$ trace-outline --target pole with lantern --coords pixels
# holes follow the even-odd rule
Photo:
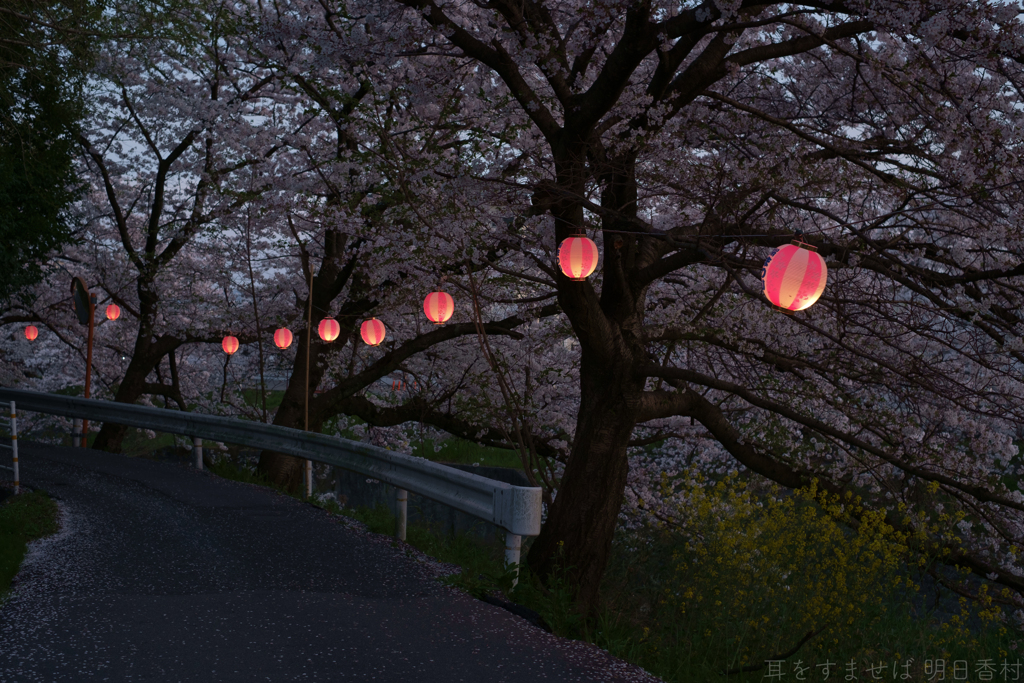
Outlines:
[[[96,301],[96,296],[90,293],[83,279],[79,277],[73,277],[71,285],[71,292],[73,296],[75,311],[81,325],[88,325],[86,370],[84,390],[84,397],[90,399],[92,356],[94,333],[94,317]],[[88,442],[87,438],[89,422],[86,418],[82,423],[82,446],[87,448]]]
[[[304,431],[308,431],[309,393],[309,372],[312,326],[313,282],[313,263],[307,259],[309,273],[307,319],[307,338],[305,364],[304,420]],[[304,478],[307,498],[312,497],[312,461],[307,459],[304,468]]]

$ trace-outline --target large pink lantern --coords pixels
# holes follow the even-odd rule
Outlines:
[[[593,273],[597,266],[598,258],[598,250],[596,244],[584,235],[566,238],[560,245],[558,256],[560,267],[563,273],[573,280],[580,281],[584,280]]]
[[[383,323],[375,318],[363,322],[360,329],[362,339],[367,344],[371,346],[377,346],[384,340],[386,332]]]
[[[340,324],[334,319],[329,317],[322,320],[318,327],[319,336],[326,342],[331,342],[338,338],[340,334]]]
[[[776,249],[766,260],[762,271],[763,289],[766,298],[777,307],[790,312],[804,310],[816,302],[824,290],[827,279],[827,268],[823,258],[807,245],[793,243]]]
[[[237,338],[229,335],[224,337],[222,343],[222,348],[226,354],[231,355],[237,351],[239,347],[239,342]]]
[[[115,304],[109,304],[106,309],[106,316],[109,320],[113,321],[118,319],[120,315],[120,308]]]
[[[31,341],[35,340],[38,336],[38,330],[34,325],[30,325],[25,328],[25,336],[27,340]]]
[[[285,349],[289,347],[293,339],[293,334],[286,328],[280,328],[274,332],[274,341],[276,346],[280,349]]]
[[[454,310],[454,305],[453,298],[448,294],[444,292],[433,292],[428,294],[424,301],[424,310],[427,317],[436,324],[442,324],[451,318]]]

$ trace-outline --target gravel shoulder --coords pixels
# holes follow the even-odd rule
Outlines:
[[[303,681],[414,680],[422,683],[468,681],[654,681],[659,680],[591,645],[554,636],[505,611],[435,581],[446,568],[404,545],[365,531],[363,526],[270,490],[223,479],[181,465],[28,442],[21,446],[24,482],[58,498],[62,524],[60,533],[32,544],[9,600],[0,610],[0,681],[108,681]]]

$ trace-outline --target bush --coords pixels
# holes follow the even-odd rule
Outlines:
[[[0,507],[0,597],[5,597],[12,580],[17,573],[24,558],[29,542],[55,533],[58,529],[58,510],[55,502],[42,491],[32,491],[9,497]]]

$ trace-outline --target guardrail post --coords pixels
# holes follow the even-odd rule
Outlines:
[[[407,517],[407,506],[408,494],[406,490],[402,489],[396,489],[396,537],[402,541],[406,541]]]
[[[195,467],[199,470],[203,470],[202,438],[197,437],[193,437],[193,451],[195,458]]]
[[[72,443],[75,448],[81,447],[82,425],[82,419],[78,418],[73,419]]]
[[[306,497],[311,498],[313,494],[313,465],[312,460],[307,459],[305,462],[305,479]]]
[[[512,585],[515,587],[518,582],[518,565],[520,561],[521,543],[521,536],[507,531],[506,536],[505,559],[506,567],[511,565],[516,567]]]
[[[15,494],[20,493],[19,468],[19,462],[17,436],[17,426],[16,422],[17,418],[15,401],[11,400],[9,404],[10,406],[10,426],[12,443],[11,445],[13,456],[13,464],[12,464],[14,483],[14,490]]]

